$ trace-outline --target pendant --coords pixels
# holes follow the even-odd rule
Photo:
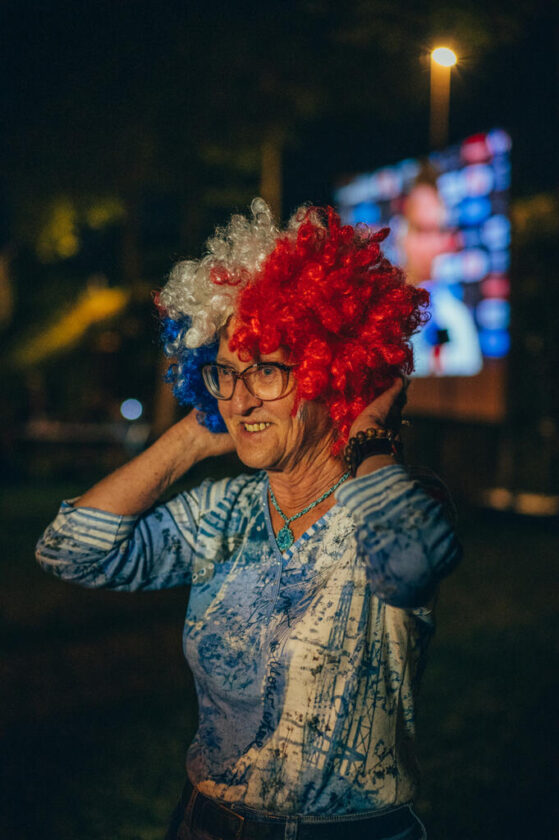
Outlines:
[[[291,530],[288,525],[284,525],[277,535],[276,539],[279,549],[283,552],[290,548],[294,541],[294,536]]]

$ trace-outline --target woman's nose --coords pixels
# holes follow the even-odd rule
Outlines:
[[[262,400],[252,394],[248,389],[243,379],[239,378],[236,382],[234,392],[231,401],[231,407],[235,413],[242,414],[252,408],[262,405]]]

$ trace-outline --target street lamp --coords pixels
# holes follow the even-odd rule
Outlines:
[[[431,59],[430,126],[430,145],[432,149],[443,148],[448,141],[449,104],[450,90],[450,77],[451,67],[455,65],[457,61],[456,55],[449,47],[437,47],[431,51]]]

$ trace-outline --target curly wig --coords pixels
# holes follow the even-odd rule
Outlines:
[[[373,233],[366,225],[344,226],[333,208],[302,207],[295,213],[282,233],[274,227],[268,206],[259,198],[251,204],[252,221],[237,215],[208,242],[208,254],[201,261],[181,263],[174,269],[158,300],[164,313],[163,330],[165,353],[178,359],[167,374],[181,403],[193,405],[204,414],[202,422],[213,431],[226,430],[214,400],[205,389],[199,367],[216,357],[219,331],[234,313],[237,325],[228,346],[245,360],[269,354],[281,347],[287,349],[297,385],[294,413],[301,400],[320,400],[327,407],[337,434],[333,452],[338,452],[347,440],[352,421],[402,373],[409,374],[414,366],[409,338],[426,321],[427,292],[407,284],[403,272],[383,257],[379,246],[388,234],[387,228]]]

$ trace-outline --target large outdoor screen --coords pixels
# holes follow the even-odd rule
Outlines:
[[[406,159],[394,165],[347,179],[335,189],[334,198],[344,222],[354,225],[363,223],[376,229],[387,225],[392,232],[384,244],[385,256],[405,270],[408,282],[428,288],[431,297],[429,322],[413,339],[415,365],[414,382],[410,392],[410,407],[417,412],[451,416],[458,418],[501,419],[505,411],[505,360],[510,347],[509,316],[510,223],[508,213],[511,138],[504,130],[497,129],[468,137],[461,143],[422,159]]]

